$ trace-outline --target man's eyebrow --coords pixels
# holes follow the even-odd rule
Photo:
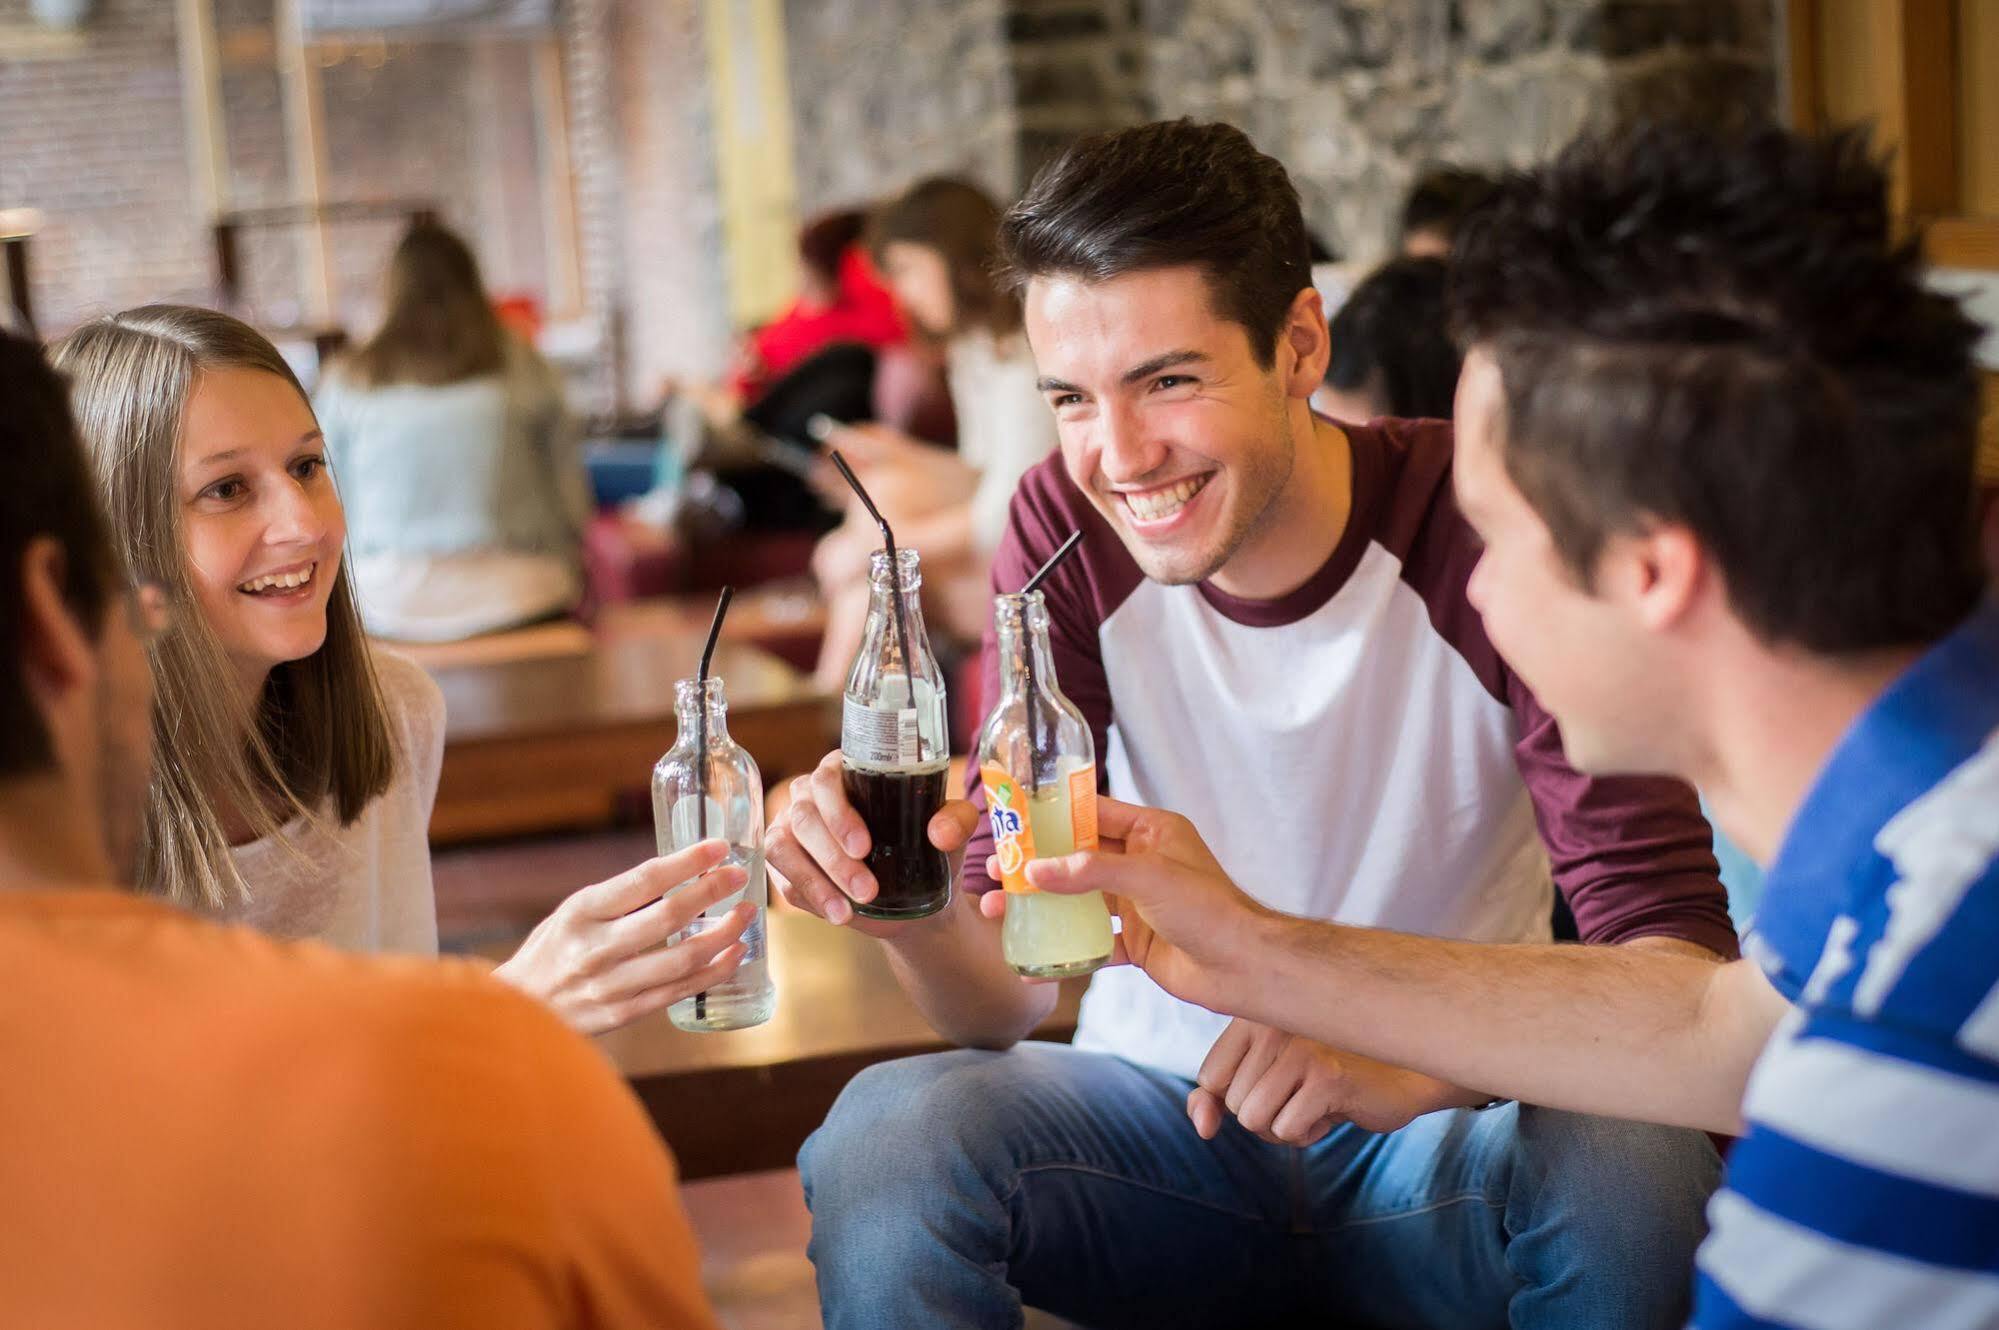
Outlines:
[[[1126,385],[1138,383],[1167,369],[1183,365],[1210,362],[1210,357],[1203,352],[1188,349],[1167,352],[1153,357],[1125,371],[1120,380]]]
[[[1140,382],[1167,369],[1183,365],[1208,363],[1212,360],[1206,353],[1189,349],[1182,349],[1156,355],[1125,371],[1120,377],[1123,384],[1128,385]],[[1037,379],[1037,390],[1043,392],[1083,392],[1078,386],[1057,378],[1044,376]]]

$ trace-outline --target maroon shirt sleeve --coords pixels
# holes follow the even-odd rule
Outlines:
[[[1008,525],[994,558],[990,583],[995,594],[1016,592],[1075,529],[1085,533],[1079,546],[1041,586],[1049,613],[1051,651],[1061,691],[1078,707],[1090,727],[1097,756],[1099,789],[1104,787],[1103,775],[1112,705],[1097,628],[1143,578],[1117,536],[1070,481],[1056,453],[1024,474],[1010,506]],[[984,871],[993,840],[976,762],[977,732],[969,741],[965,793],[982,818],[966,851],[963,888],[978,894],[998,886]],[[999,660],[995,630],[989,618],[982,638],[977,713],[981,725],[999,697]]]
[[[1514,758],[1532,800],[1557,886],[1568,900],[1583,942],[1614,943],[1649,936],[1680,937],[1731,959],[1740,953],[1715,857],[1711,832],[1690,786],[1668,777],[1586,776],[1567,763],[1557,723],[1494,649],[1465,591],[1479,554],[1475,537],[1455,506],[1449,479],[1451,432],[1443,422],[1392,422],[1377,430],[1353,429],[1358,473],[1363,449],[1385,473],[1381,541],[1403,558],[1403,577],[1426,602],[1433,626],[1463,657],[1489,692],[1514,710],[1519,729]]]

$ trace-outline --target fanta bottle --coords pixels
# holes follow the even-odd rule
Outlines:
[[[1004,958],[1017,973],[1034,978],[1064,978],[1088,974],[1109,960],[1114,942],[1109,913],[1100,892],[1072,895],[1040,893],[1026,881],[1025,866],[1036,857],[1053,858],[1097,845],[1097,775],[1092,733],[1077,708],[1060,692],[1049,647],[1047,610],[1040,592],[995,597],[995,614],[1001,665],[1001,697],[984,724],[976,752],[1007,903],[1003,933]]]

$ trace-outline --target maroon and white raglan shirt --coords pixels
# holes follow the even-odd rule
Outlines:
[[[1449,424],[1385,420],[1344,428],[1352,448],[1352,513],[1335,551],[1301,587],[1276,601],[1237,600],[1206,584],[1168,586],[1149,580],[1053,456],[1022,478],[993,570],[995,590],[1014,591],[1074,529],[1085,532],[1077,551],[1043,584],[1059,685],[1092,725],[1105,793],[1188,816],[1234,881],[1265,904],[1290,914],[1431,935],[1498,941],[1549,940],[1553,887],[1565,892],[1584,942],[1613,943],[1650,935],[1683,938],[1732,958],[1737,948],[1706,825],[1691,789],[1670,779],[1585,777],[1566,764],[1556,723],[1498,657],[1465,593],[1478,548],[1451,495]],[[1227,1020],[1169,996],[1135,967],[1100,970],[1085,996],[1076,1043],[1191,1079]],[[969,887],[982,890],[991,834],[983,819],[966,858]],[[982,658],[982,713],[998,695],[998,650],[989,629]],[[984,809],[976,770],[968,773],[969,796]]]

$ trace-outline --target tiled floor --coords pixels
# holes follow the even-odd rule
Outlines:
[[[821,1325],[812,1267],[805,1253],[811,1225],[795,1169],[702,1180],[683,1187],[684,1204],[703,1248],[703,1281],[726,1330],[818,1330]]]
[[[703,1180],[683,1187],[684,1204],[703,1248],[703,1280],[726,1330],[821,1330],[813,1270],[805,1253],[811,1226],[795,1169]],[[1029,1310],[1025,1330],[1082,1330],[1046,1313]]]

